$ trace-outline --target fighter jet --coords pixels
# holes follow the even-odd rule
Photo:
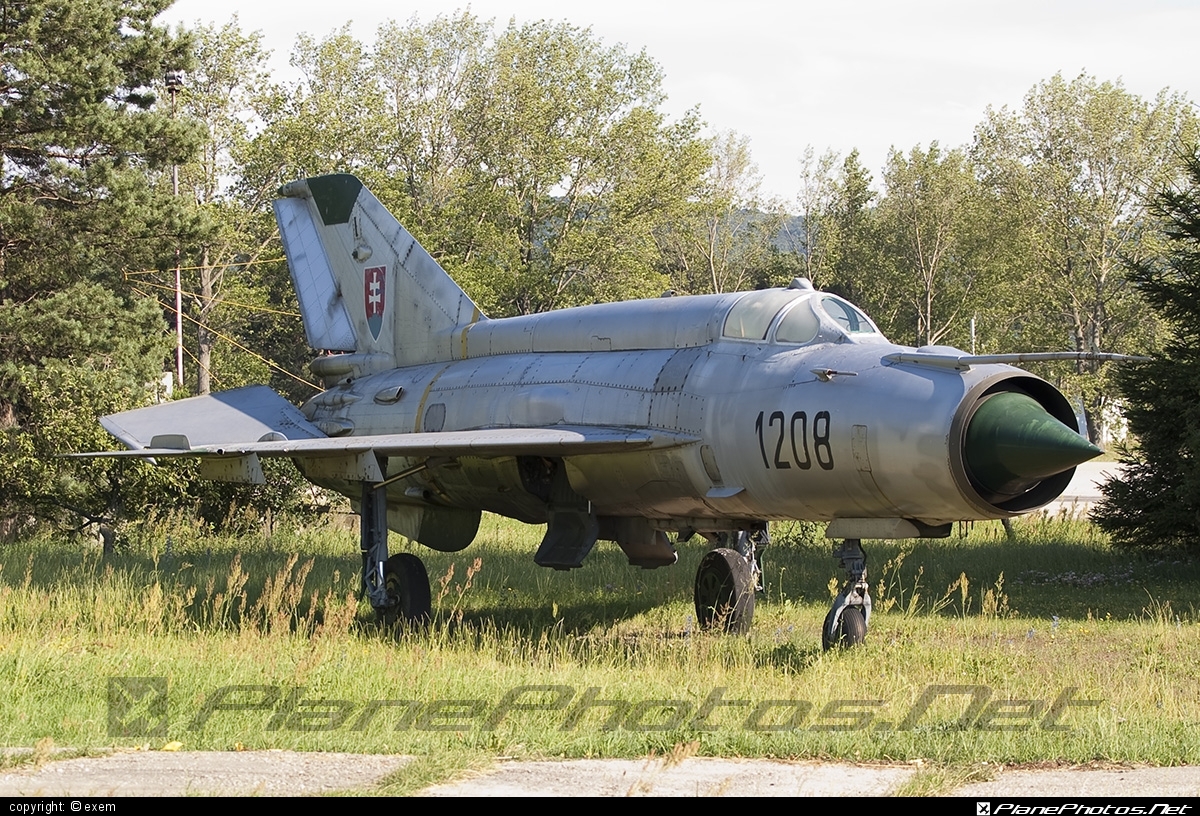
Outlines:
[[[310,346],[322,351],[310,365],[326,389],[298,408],[262,385],[110,415],[99,421],[130,450],[88,455],[199,458],[204,477],[246,483],[262,482],[261,457],[290,457],[310,481],[348,497],[360,516],[363,591],[381,619],[419,625],[431,616],[430,586],[424,564],[411,553],[388,555],[389,529],[437,551],[457,552],[473,542],[484,510],[547,528],[533,561],[560,571],[580,567],[599,539],[617,543],[633,566],[654,570],[677,562],[675,544],[699,536],[710,544],[695,577],[695,608],[701,625],[744,633],[752,620],[769,521],[822,520],[847,579],[821,628],[824,647],[862,642],[872,610],[862,540],[946,536],[956,520],[1004,519],[1042,507],[1063,492],[1077,465],[1101,452],[1080,435],[1070,402],[1049,383],[1009,364],[1081,357],[1073,353],[973,356],[949,347],[907,348],[890,343],[863,311],[799,278],[785,288],[598,304],[490,320],[355,176],[329,175],[288,183],[274,207]]]

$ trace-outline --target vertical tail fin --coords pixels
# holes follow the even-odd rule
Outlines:
[[[284,185],[274,206],[292,278],[300,304],[308,341],[316,349],[352,352],[371,370],[395,366],[453,359],[463,330],[483,317],[477,306],[355,176],[342,174],[309,178]]]

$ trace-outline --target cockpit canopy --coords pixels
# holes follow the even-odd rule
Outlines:
[[[811,343],[886,342],[872,322],[859,310],[839,297],[814,290],[809,282],[798,280],[787,288],[740,293],[670,297],[600,304],[516,317],[484,320],[471,325],[459,337],[456,348],[463,357],[536,352],[582,352],[695,348],[723,339],[796,347]]]
[[[791,345],[804,345],[812,342],[821,335],[823,327],[829,332],[854,340],[865,339],[870,336],[881,339],[878,330],[866,315],[848,302],[834,295],[818,292],[809,286],[795,285],[786,289],[762,290],[745,294],[731,308],[724,323],[722,334],[725,338],[772,342]]]

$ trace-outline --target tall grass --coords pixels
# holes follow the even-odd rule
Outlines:
[[[420,631],[383,630],[359,594],[357,540],[352,529],[283,530],[271,537],[214,538],[182,521],[142,526],[122,551],[104,558],[87,543],[46,537],[7,546],[0,554],[0,680],[9,692],[0,702],[0,743],[29,746],[42,739],[85,749],[130,742],[110,734],[107,704],[110,678],[167,677],[170,685],[169,737],[191,748],[294,748],[407,752],[435,756],[638,755],[694,743],[699,754],[1014,762],[1099,759],[1164,763],[1200,761],[1194,730],[1200,719],[1200,567],[1171,556],[1150,557],[1115,551],[1090,524],[1033,518],[1017,523],[1012,541],[997,524],[965,527],[943,541],[867,543],[875,612],[865,646],[824,654],[818,632],[837,581],[829,544],[795,528],[778,530],[766,556],[767,587],[749,637],[732,637],[698,631],[690,593],[703,545],[681,545],[678,566],[649,572],[630,568],[616,546],[600,544],[583,569],[567,573],[540,570],[531,563],[541,531],[500,519],[486,518],[478,543],[463,554],[426,553],[394,537],[393,549],[417,551],[428,565],[435,603],[433,624]],[[520,707],[487,728],[495,704],[522,685],[542,687]],[[912,728],[898,727],[933,685],[970,690],[935,698]],[[1066,730],[1042,728],[1045,713],[1066,689],[1077,689],[1060,719]],[[967,699],[985,691],[997,720],[963,719]],[[219,689],[251,686],[220,704],[198,729],[191,727]],[[715,705],[703,723],[693,721],[706,700]]]

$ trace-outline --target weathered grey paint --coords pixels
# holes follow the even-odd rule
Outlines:
[[[973,358],[951,348],[910,349],[891,344],[854,308],[797,280],[788,289],[603,304],[490,321],[367,189],[340,176],[290,183],[275,207],[311,343],[344,354],[322,355],[311,366],[328,388],[296,410],[255,390],[245,400],[250,420],[226,416],[220,433],[202,415],[212,403],[177,404],[105,418],[106,426],[131,447],[144,448],[150,435],[186,435],[191,449],[137,452],[238,457],[211,471],[244,480],[255,476],[253,456],[291,456],[311,480],[359,501],[362,481],[384,485],[389,527],[439,550],[457,550],[471,542],[483,510],[537,523],[551,519],[619,540],[634,563],[652,566],[675,559],[660,531],[745,529],[764,520],[835,520],[839,536],[913,535],[950,521],[1006,517],[1051,502],[1070,479],[1071,469],[1004,501],[982,495],[965,470],[962,448],[967,423],[980,400],[996,390],[1021,389],[1069,426],[1074,422],[1065,400],[1050,385],[995,358]],[[790,314],[790,322],[782,343],[775,334]],[[366,284],[383,279],[381,298]]]

